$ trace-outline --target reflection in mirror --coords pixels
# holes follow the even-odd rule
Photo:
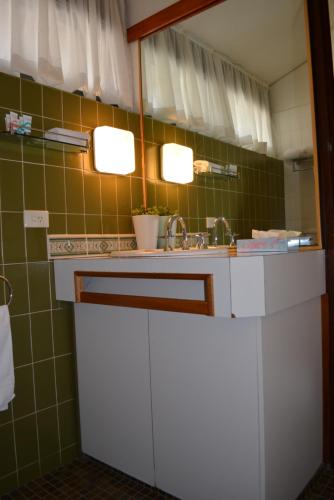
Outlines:
[[[249,9],[249,0],[228,0],[200,14],[145,39],[142,44],[143,105],[145,116],[145,142],[149,204],[168,205],[185,217],[191,232],[206,230],[206,218],[223,215],[231,222],[232,230],[244,238],[251,237],[252,229],[287,229],[317,235],[318,217],[316,212],[312,128],[303,0],[252,0],[252,9]],[[193,148],[195,160],[202,160],[237,170],[238,175],[198,174],[188,187],[162,182],[159,170],[159,149],[162,143],[175,142]]]
[[[329,13],[330,21],[331,38],[332,52],[333,62],[334,60],[334,0],[328,0]]]

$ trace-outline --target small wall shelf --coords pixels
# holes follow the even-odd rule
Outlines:
[[[0,138],[13,142],[17,142],[21,140],[26,145],[39,147],[45,144],[47,148],[62,151],[69,153],[87,153],[89,150],[89,144],[86,146],[79,145],[52,139],[48,139],[43,136],[34,135],[30,135],[12,134],[9,132],[4,131],[0,131]]]
[[[293,172],[299,172],[304,171],[313,170],[314,162],[313,156],[309,156],[309,157],[300,158],[298,159],[292,160],[292,168]]]
[[[235,178],[239,178],[238,166],[233,164],[220,165],[209,161],[201,160],[194,160],[194,173],[198,175],[205,175],[222,176]]]

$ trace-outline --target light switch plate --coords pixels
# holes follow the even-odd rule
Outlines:
[[[214,227],[214,225],[215,217],[206,217],[206,228],[209,229]]]
[[[49,226],[49,212],[47,211],[29,210],[25,210],[24,213],[24,227],[29,228],[48,228]]]

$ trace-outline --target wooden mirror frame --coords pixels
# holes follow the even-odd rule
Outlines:
[[[137,41],[138,45],[138,83],[139,87],[138,91],[139,101],[140,127],[141,155],[142,184],[143,198],[143,203],[146,208],[147,206],[146,168],[145,161],[144,134],[144,115],[142,95],[142,80],[141,57],[141,40],[175,23],[195,15],[207,9],[225,1],[226,0],[179,0],[179,1],[162,10],[159,11],[127,29],[127,37],[128,43]]]
[[[323,414],[324,430],[323,438],[324,446],[323,454],[324,461],[334,463],[334,283],[334,156],[334,82],[328,0],[304,0],[306,16],[306,30],[310,62],[311,102],[312,109],[315,156],[318,160],[318,166],[317,170],[319,191],[318,196],[320,216],[320,229],[323,247],[326,252],[326,286],[327,292],[322,301],[323,313],[323,384],[324,410]],[[140,64],[140,41],[150,35],[175,23],[197,14],[226,0],[179,0],[179,1],[132,26],[127,31],[128,42],[138,41],[138,52]],[[142,158],[144,202],[146,206],[146,181],[144,151],[144,131],[142,102],[140,98]],[[140,76],[140,96],[141,94],[141,74]]]
[[[319,197],[323,243],[326,253],[326,294],[323,298],[323,388],[324,406],[323,411],[324,435],[323,439],[324,447],[324,461],[334,464],[334,321],[334,178],[333,174],[334,160],[333,156],[334,130],[333,118],[334,114],[334,84],[330,26],[328,0],[305,0],[307,8],[311,64],[313,80],[314,110],[317,145],[319,185]]]
[[[156,32],[166,28],[180,21],[184,20],[220,3],[224,2],[226,0],[180,0],[173,4],[144,19],[127,29],[127,37],[128,43],[144,39]]]

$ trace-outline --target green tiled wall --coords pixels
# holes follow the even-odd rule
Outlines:
[[[93,171],[92,154],[71,154],[29,145],[18,137],[6,138],[0,137],[0,272],[9,278],[14,288],[14,300],[10,307],[16,382],[16,396],[8,411],[0,412],[0,494],[73,459],[78,453],[79,443],[74,366],[72,306],[55,301],[52,263],[47,260],[46,229],[25,229],[23,225],[23,209],[47,209],[50,215],[49,233],[132,233],[131,206],[142,204],[140,170],[138,166],[135,175],[124,178],[99,174]],[[32,114],[35,135],[55,126],[81,130],[90,130],[98,125],[108,124],[132,129],[136,137],[137,161],[140,166],[139,121],[138,116],[81,97],[0,73],[0,130],[4,130],[4,116],[9,110]],[[0,283],[0,303],[4,302],[4,289]]]
[[[0,272],[8,277],[14,287],[15,297],[10,307],[16,381],[16,396],[8,411],[0,413],[0,494],[73,459],[79,448],[74,367],[72,308],[65,303],[57,302],[54,295],[53,267],[47,256],[46,239],[47,231],[43,229],[25,229],[23,225],[23,209],[47,209],[51,215],[49,233],[132,233],[131,209],[142,204],[139,129],[139,120],[137,115],[71,94],[0,73],[0,131],[4,126],[4,115],[10,110],[32,114],[35,134],[55,126],[81,130],[92,130],[95,126],[106,124],[133,130],[136,140],[136,172],[126,177],[98,174],[93,170],[92,154],[71,154],[30,145],[18,138],[6,139],[0,136]],[[190,231],[204,230],[205,216],[223,215],[232,220],[232,228],[236,232],[249,237],[251,227],[266,228],[284,225],[283,171],[281,162],[233,147],[147,118],[145,124],[149,204],[169,205],[186,218]],[[233,179],[197,177],[192,185],[182,186],[164,182],[159,179],[159,144],[173,141],[193,147],[196,158],[209,158],[219,163],[229,162],[238,163],[241,174],[240,180]],[[0,300],[4,302],[4,290],[0,287]]]
[[[284,198],[284,178],[283,163],[279,160],[272,158],[212,139],[197,133],[185,130],[145,117],[145,154],[147,159],[148,175],[148,204],[153,205],[168,205],[184,216],[189,230],[193,232],[206,231],[204,218],[223,215],[230,221],[233,232],[238,233],[240,238],[251,238],[251,228],[264,229],[285,227]],[[223,165],[230,163],[238,165],[239,179],[220,176],[195,176],[193,183],[186,185],[179,185],[162,181],[159,174],[160,166],[160,145],[168,142],[172,142],[191,147],[194,152],[194,159],[204,159]]]

